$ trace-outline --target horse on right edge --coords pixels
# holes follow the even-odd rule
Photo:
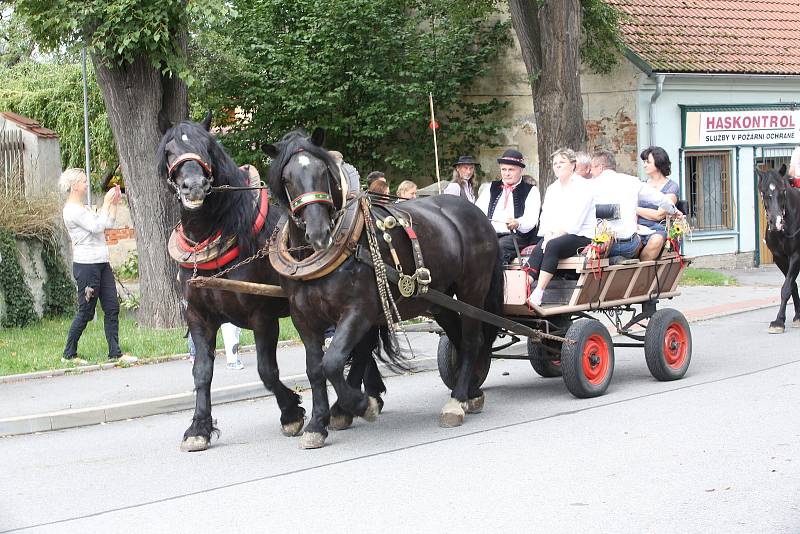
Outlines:
[[[779,170],[771,169],[763,171],[756,169],[758,177],[758,188],[764,205],[767,221],[767,227],[765,231],[765,241],[774,258],[775,263],[784,275],[785,279],[781,291],[781,303],[776,319],[770,323],[768,332],[775,334],[785,332],[786,307],[791,294],[795,311],[792,327],[800,327],[800,298],[796,281],[800,268],[800,190],[792,186],[786,176],[786,165],[782,165]]]

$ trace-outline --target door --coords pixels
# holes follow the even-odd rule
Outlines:
[[[777,169],[784,164],[789,165],[791,156],[792,148],[770,148],[762,147],[757,151],[761,154],[756,160],[756,165],[759,170],[764,170],[773,168]],[[766,245],[764,238],[765,232],[767,225],[766,216],[762,200],[760,194],[758,196],[758,216],[759,224],[758,229],[759,233],[758,240],[760,264],[770,264],[774,263],[773,255]]]

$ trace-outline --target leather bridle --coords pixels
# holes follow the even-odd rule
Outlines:
[[[314,191],[304,192],[298,195],[293,199],[290,195],[283,176],[283,171],[295,155],[306,151],[302,148],[297,148],[286,160],[281,171],[281,175],[284,182],[284,188],[289,202],[290,216],[298,227],[305,230],[306,224],[299,214],[302,209],[311,204],[320,203],[327,206],[331,214],[331,224],[333,224],[333,215],[336,211],[336,207],[333,199],[331,182],[335,188],[341,192],[341,188],[329,166],[325,162],[326,170],[326,179],[328,191]]]

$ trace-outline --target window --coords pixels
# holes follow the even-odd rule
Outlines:
[[[694,152],[685,154],[686,181],[688,188],[689,215],[691,226],[696,231],[728,230],[733,228],[731,193],[731,160],[729,152]]]

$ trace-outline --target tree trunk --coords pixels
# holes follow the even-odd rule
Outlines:
[[[178,206],[173,195],[157,174],[156,150],[161,137],[157,124],[157,116],[165,101],[182,98],[185,106],[186,92],[174,91],[175,83],[165,84],[158,69],[154,68],[146,58],[140,58],[131,64],[117,65],[106,65],[93,56],[97,79],[102,91],[124,178],[136,234],[139,260],[141,300],[139,317],[142,324],[157,328],[175,327],[182,324],[181,306],[176,284],[177,265],[167,254],[167,238],[178,217]],[[171,105],[172,115],[177,114],[180,100]],[[185,107],[181,118],[186,116],[187,111]]]
[[[581,9],[580,0],[509,0],[512,23],[520,43],[524,62],[531,80],[537,135],[537,143],[539,162],[539,187],[541,192],[556,179],[551,171],[550,154],[558,148],[584,149],[586,139],[580,83],[580,67]]]

